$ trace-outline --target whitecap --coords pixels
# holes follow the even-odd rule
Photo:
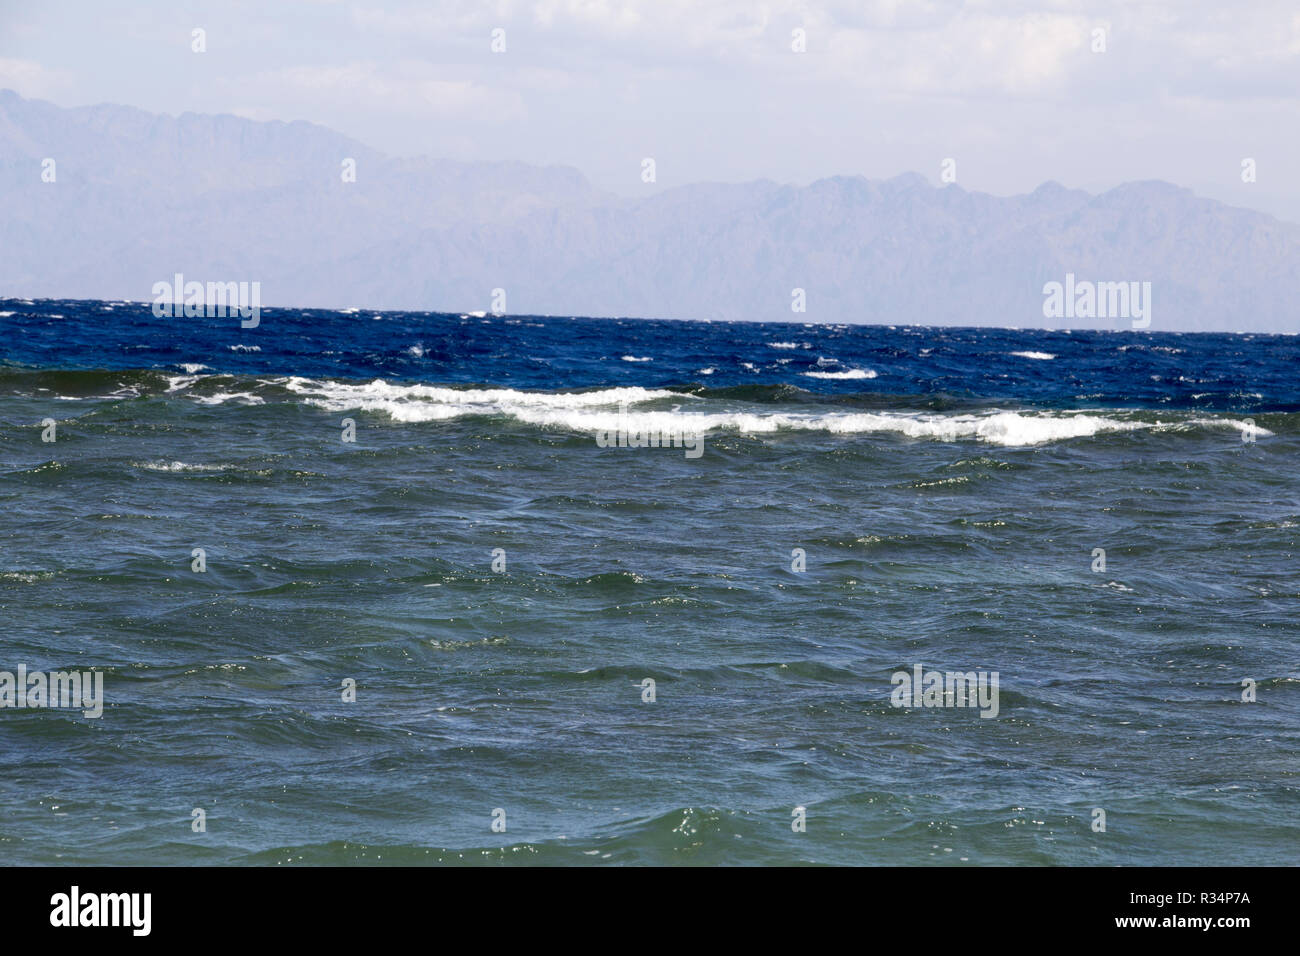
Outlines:
[[[188,396],[197,403],[207,405],[218,405],[233,401],[238,401],[248,405],[261,405],[266,402],[262,397],[246,392],[239,392],[235,393],[219,393],[209,396],[200,396],[194,395]]]
[[[877,373],[873,370],[852,369],[847,371],[837,372],[805,372],[801,374],[807,377],[819,379],[842,380],[873,379],[877,377]]]
[[[620,429],[707,434],[724,430],[753,435],[807,431],[833,434],[892,433],[908,438],[954,442],[971,440],[1013,448],[1108,434],[1143,431],[1184,432],[1199,428],[1234,428],[1244,432],[1249,426],[1233,418],[1207,418],[1154,423],[1098,412],[1053,412],[993,410],[979,413],[947,414],[899,411],[863,412],[777,412],[724,406],[717,401],[662,389],[623,387],[565,393],[529,392],[506,388],[450,388],[441,386],[392,384],[381,379],[359,384],[295,378],[270,380],[301,396],[306,403],[334,412],[353,411],[373,412],[405,424],[447,421],[469,416],[503,416],[531,425],[593,435],[598,431]],[[194,398],[206,404],[241,399],[257,404],[263,400],[255,396],[241,394]],[[1254,435],[1267,436],[1273,433],[1256,425]],[[655,402],[671,404],[671,408],[645,408]]]
[[[223,471],[235,466],[229,465],[214,465],[194,464],[177,461],[160,460],[151,462],[131,462],[132,466],[145,470],[163,472],[204,472]]]

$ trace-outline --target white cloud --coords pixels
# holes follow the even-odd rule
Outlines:
[[[259,89],[263,95],[276,94],[298,104],[336,108],[353,107],[382,112],[411,113],[424,116],[450,118],[473,116],[478,120],[504,121],[516,118],[524,111],[523,99],[514,91],[484,84],[432,64],[410,60],[384,64],[368,61],[357,61],[335,66],[297,66],[262,72],[248,80],[231,84],[231,91]]]
[[[924,30],[880,31],[849,29],[833,33],[827,44],[827,79],[834,77],[882,91],[946,97],[1000,93],[1017,96],[1050,94],[1058,90],[1070,74],[1086,64],[1091,23],[1079,17],[1049,14],[1028,14],[1013,17],[963,13],[936,27]]]

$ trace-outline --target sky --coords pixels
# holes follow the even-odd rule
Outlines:
[[[390,154],[570,165],[582,171],[597,186],[628,197],[699,181],[738,182],[763,178],[802,185],[831,174],[888,178],[912,170],[939,184],[946,159],[961,187],[1001,195],[1028,192],[1049,179],[1094,193],[1131,180],[1162,179],[1224,201],[1300,222],[1300,7],[1295,1],[1015,2],[728,0],[591,0],[373,2],[341,0],[237,0],[122,3],[114,0],[0,0],[0,86],[66,107],[111,102],[172,114],[191,111],[321,123]],[[655,182],[642,179],[643,159],[655,159]],[[205,52],[192,50],[195,29],[204,30]],[[1245,160],[1252,160],[1256,181],[1242,182]],[[803,30],[805,51],[796,53],[796,30]]]

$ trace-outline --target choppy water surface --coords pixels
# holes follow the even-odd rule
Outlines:
[[[102,669],[106,702],[102,719],[54,709],[0,709],[0,851],[8,863],[649,863],[1128,864],[1295,863],[1299,846],[1300,692],[1297,537],[1300,520],[1300,345],[1294,337],[686,323],[265,310],[256,330],[227,318],[156,319],[140,304],[0,301],[0,670]],[[891,675],[915,667],[999,673],[999,712],[891,705]],[[700,458],[672,448],[599,448],[596,431],[701,431]],[[806,807],[807,832],[791,831],[793,808]],[[207,832],[191,831],[193,808],[207,811]],[[507,832],[492,832],[493,809],[505,810]],[[206,572],[192,571],[193,549],[205,549]]]

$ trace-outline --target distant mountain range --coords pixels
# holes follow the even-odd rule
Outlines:
[[[629,200],[596,190],[574,168],[390,157],[321,126],[187,113],[175,118],[112,105],[66,109],[0,90],[0,296],[151,300],[153,285],[178,273],[194,281],[260,281],[263,305],[451,311],[489,310],[494,289],[504,289],[508,313],[816,322],[1129,328],[1124,318],[1045,319],[1043,286],[1052,281],[1151,282],[1151,330],[1300,330],[1300,225],[1206,199],[1160,181],[1129,183],[1096,196],[1048,182],[1028,195],[999,198],[950,185],[934,187],[914,173],[883,181],[841,175],[800,187],[763,181],[734,185],[700,183]],[[356,182],[343,182],[343,160],[356,160]],[[806,312],[792,312],[794,289],[804,289]]]

